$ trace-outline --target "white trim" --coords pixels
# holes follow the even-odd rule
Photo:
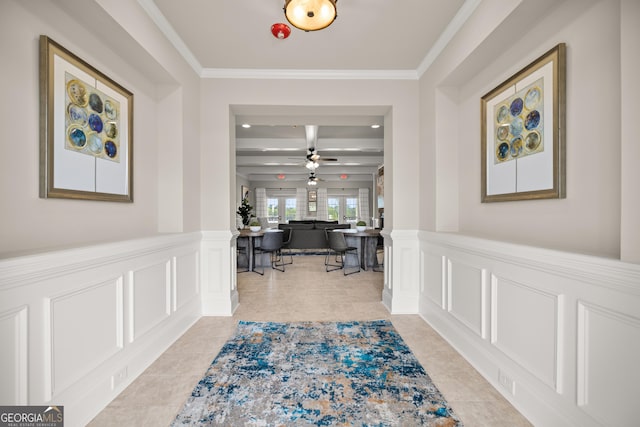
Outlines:
[[[138,0],[138,2],[144,10],[179,53],[198,75],[202,75],[203,71],[203,67],[202,66],[188,47],[156,5],[153,0]]]
[[[475,10],[478,7],[482,0],[465,0],[464,3],[433,45],[418,67],[416,72],[419,79],[429,68],[462,27]]]
[[[153,0],[138,0],[139,4],[184,59],[201,78],[232,79],[309,79],[320,80],[324,79],[333,80],[418,80],[432,64],[465,23],[475,10],[482,0],[466,0],[433,45],[416,70],[340,70],[268,69],[209,68],[203,68],[195,56],[162,13]]]
[[[414,70],[315,70],[293,69],[239,69],[205,68],[199,74],[201,78],[258,79],[282,79],[293,80],[297,79],[330,80],[418,80],[418,73]]]

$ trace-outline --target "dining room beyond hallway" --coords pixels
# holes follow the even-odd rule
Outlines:
[[[297,255],[284,272],[266,268],[264,277],[251,272],[238,273],[237,280],[240,304],[232,317],[202,317],[140,376],[103,410],[89,425],[93,427],[102,426],[156,426],[169,425],[181,409],[195,386],[226,341],[233,333],[239,320],[283,322],[368,320],[389,319],[466,427],[510,427],[531,426],[529,422],[507,401],[460,355],[418,315],[391,315],[382,304],[383,274],[369,270],[345,277],[341,271],[325,272],[324,255]]]

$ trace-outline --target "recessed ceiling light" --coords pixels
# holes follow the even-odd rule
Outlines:
[[[250,124],[246,123],[242,124],[242,127],[245,128],[250,128],[251,126]]]
[[[370,126],[372,127],[370,128],[375,129],[377,129],[381,126],[378,124],[374,124]]]

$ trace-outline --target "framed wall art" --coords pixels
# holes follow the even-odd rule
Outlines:
[[[482,202],[506,201],[565,197],[565,82],[566,76],[565,45],[562,42],[481,98],[481,168]]]
[[[40,198],[63,198],[128,202],[133,202],[133,94],[129,91],[48,37],[43,34],[40,38]]]
[[[249,187],[242,185],[241,186],[241,200],[248,199],[249,197]]]

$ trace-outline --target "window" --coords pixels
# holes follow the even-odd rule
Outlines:
[[[267,212],[268,222],[271,223],[287,222],[296,218],[296,200],[295,196],[267,196]]]
[[[341,223],[356,223],[358,216],[358,196],[328,196],[327,200],[328,210],[328,220],[336,220]]]
[[[267,214],[268,222],[271,223],[278,223],[279,213],[278,206],[279,202],[278,198],[273,198],[269,197],[268,199],[267,197]]]

